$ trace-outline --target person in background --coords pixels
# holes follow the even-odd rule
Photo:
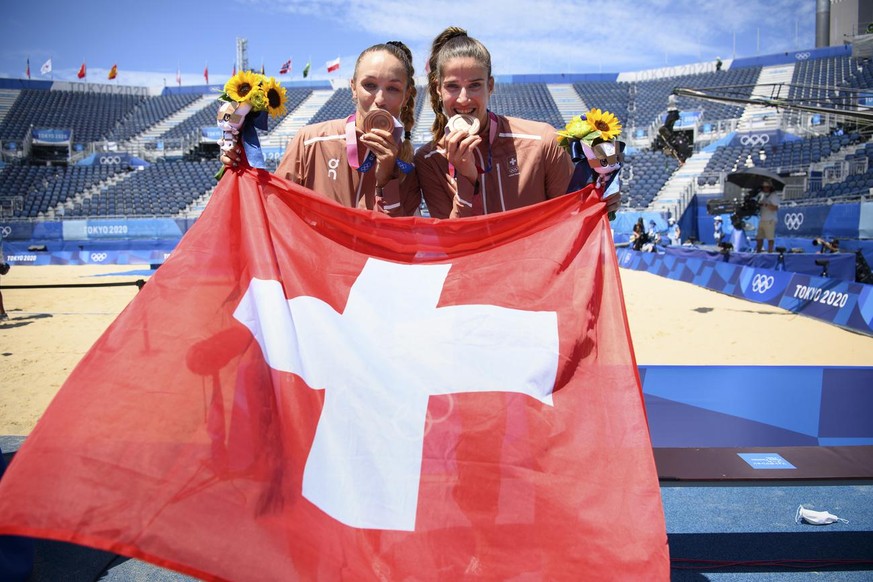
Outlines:
[[[772,253],[774,251],[775,237],[775,228],[778,210],[781,203],[781,198],[778,192],[774,188],[772,181],[768,179],[762,182],[761,191],[758,197],[758,201],[760,210],[759,223],[756,238],[756,253],[762,252],[764,239],[767,241],[768,252]]]
[[[679,225],[672,217],[669,221],[668,239],[669,238],[671,246],[679,246],[681,243],[681,231]]]
[[[723,224],[723,220],[721,216],[714,216],[714,239],[717,246],[723,241],[724,237]]]
[[[0,236],[0,275],[4,275],[8,273],[9,267],[5,260],[5,253],[3,247],[3,238],[4,237]],[[0,289],[0,321],[4,321],[10,319],[4,308],[2,293],[2,289]]]
[[[634,225],[630,237],[631,248],[637,251],[641,251],[644,244],[649,240],[645,230],[645,224],[643,218],[639,217],[637,221]]]
[[[331,120],[303,127],[291,140],[276,171],[276,175],[306,187],[345,206],[371,209],[394,216],[413,215],[420,205],[421,195],[414,167],[411,131],[415,123],[414,110],[416,92],[411,52],[402,42],[393,41],[369,47],[358,56],[350,84],[356,112],[348,118]],[[378,128],[365,132],[363,123],[366,114],[378,109],[386,111],[402,124],[399,139],[390,131]],[[240,145],[221,158],[224,164],[236,166],[242,156]]]
[[[500,212],[535,204],[567,193],[574,170],[570,155],[557,144],[556,129],[545,123],[498,115],[488,110],[488,102],[495,85],[489,52],[483,44],[458,27],[448,27],[434,39],[429,60],[429,86],[431,105],[435,114],[432,141],[415,152],[416,168],[423,195],[431,216],[437,218],[457,218]],[[475,119],[473,132],[447,128],[448,120],[457,114]],[[606,212],[617,210],[622,202],[617,192],[606,200]],[[602,196],[603,192],[593,189],[591,195]]]
[[[660,233],[658,231],[656,223],[654,220],[650,220],[648,230],[646,231],[648,237],[651,242],[659,242],[660,237]]]
[[[668,94],[667,114],[665,120],[664,126],[671,134],[673,131],[673,127],[676,121],[680,120],[680,115],[677,103],[677,96],[673,93]]]
[[[830,242],[823,238],[817,238],[813,240],[813,244],[819,247],[818,253],[822,254],[833,253],[840,253],[840,241],[837,239],[832,239]]]

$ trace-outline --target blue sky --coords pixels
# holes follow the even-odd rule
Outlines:
[[[492,54],[494,74],[626,72],[738,57],[749,57],[812,48],[815,43],[815,0],[622,0],[578,1],[459,0],[420,2],[413,0],[320,0],[316,3],[293,0],[190,0],[134,2],[126,0],[33,1],[6,1],[0,28],[0,77],[23,78],[28,57],[33,78],[73,81],[83,60],[87,65],[87,81],[105,83],[110,66],[117,63],[119,84],[155,86],[174,85],[177,68],[181,70],[184,85],[203,84],[203,69],[208,65],[211,83],[223,83],[233,71],[237,36],[248,40],[249,65],[282,79],[301,80],[303,66],[311,58],[314,79],[350,77],[355,59],[363,48],[389,40],[402,40],[413,49],[417,74],[422,74],[430,41],[447,25],[462,26],[486,44]],[[340,72],[327,75],[324,63],[340,56]],[[277,75],[281,63],[293,58],[292,75]],[[40,66],[51,57],[53,74],[40,76]]]

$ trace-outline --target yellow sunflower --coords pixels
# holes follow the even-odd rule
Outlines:
[[[258,91],[259,83],[259,75],[251,71],[241,71],[229,79],[224,88],[225,92],[233,101],[241,102],[249,102],[255,95]]]
[[[599,137],[604,140],[609,140],[617,137],[621,134],[622,127],[618,119],[612,113],[594,108],[587,113],[586,117],[588,122],[593,128],[599,132]]]
[[[286,91],[274,77],[267,77],[262,83],[261,87],[266,99],[266,109],[272,117],[283,115],[286,111],[287,96]]]

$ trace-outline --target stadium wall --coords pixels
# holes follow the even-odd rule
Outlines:
[[[852,55],[852,49],[851,45],[844,45],[840,46],[827,47],[760,56],[735,59],[731,66],[732,68],[760,66],[762,67],[793,63],[800,61],[811,60]]]
[[[0,89],[13,90],[35,89],[38,90],[50,90],[53,84],[52,81],[19,79],[15,78],[0,78]]]
[[[812,239],[818,237],[860,240],[873,240],[873,202],[856,202],[797,206],[782,206],[778,212],[776,235],[780,238],[803,238]],[[696,223],[697,239],[703,243],[714,244],[713,236],[714,216],[707,213],[707,204],[710,200],[722,198],[722,195],[696,195],[688,209],[693,213],[692,222]],[[722,215],[725,234],[729,237],[733,231],[729,215]],[[752,226],[757,227],[757,217],[753,216],[746,219]]]
[[[619,267],[649,272],[672,279],[690,283],[729,295],[755,302],[777,306],[792,312],[811,317],[854,331],[873,336],[873,286],[831,278],[816,277],[805,274],[741,265],[722,261],[639,252],[628,249],[618,249]]]
[[[495,76],[495,81],[499,83],[535,83],[558,84],[569,84],[579,82],[616,82],[618,79],[618,73],[587,73],[583,74],[532,74],[510,75],[501,75]]]
[[[197,94],[215,94],[216,96],[222,93],[224,89],[224,84],[210,84],[208,85],[197,85],[177,87],[170,86],[164,87],[161,94],[166,95]],[[297,81],[282,81],[282,87],[290,88],[332,89],[330,80],[317,80],[309,81],[299,80]]]

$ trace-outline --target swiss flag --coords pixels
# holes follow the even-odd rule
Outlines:
[[[83,358],[15,457],[0,485],[0,532],[70,541],[150,561],[207,580],[416,579],[669,580],[669,554],[660,494],[609,227],[600,202],[570,194],[526,209],[461,220],[398,218],[343,207],[267,173],[250,169],[225,174],[204,213],[165,263]]]
[[[82,79],[86,77],[86,64],[83,62],[76,76],[80,79]]]

